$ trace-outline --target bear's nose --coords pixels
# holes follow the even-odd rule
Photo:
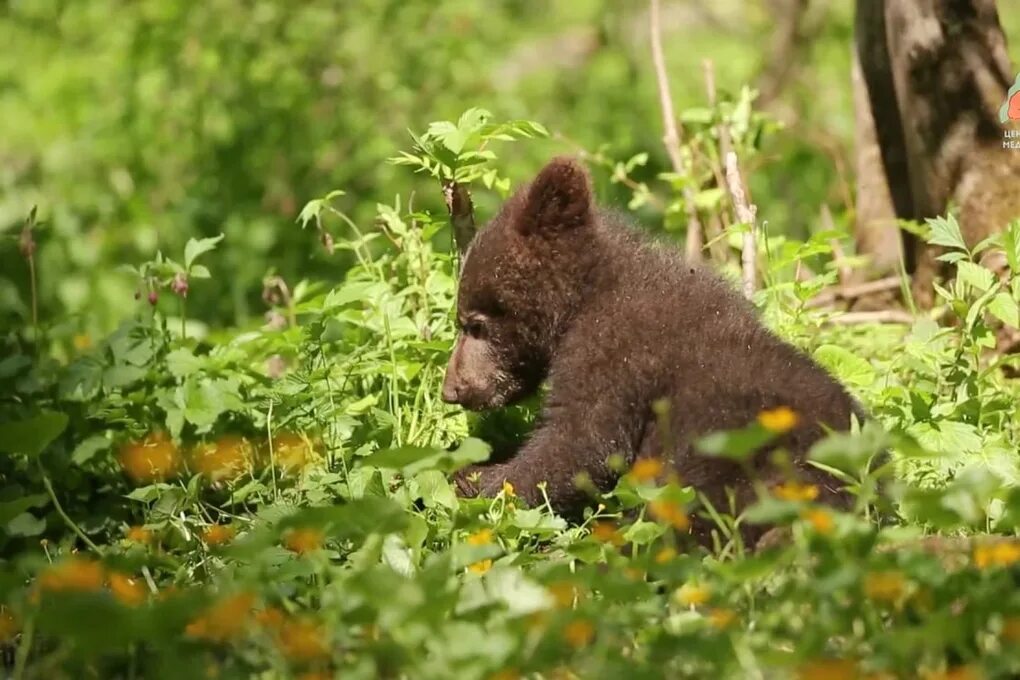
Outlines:
[[[461,389],[457,381],[451,377],[450,373],[447,373],[443,383],[441,396],[443,401],[450,404],[455,404],[459,403]]]

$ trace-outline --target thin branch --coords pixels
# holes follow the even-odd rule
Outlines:
[[[752,298],[756,288],[756,258],[757,254],[756,233],[756,206],[748,204],[744,191],[736,154],[731,150],[725,157],[726,178],[728,186],[736,211],[738,220],[745,225],[741,255],[743,285],[745,297]]]
[[[103,555],[103,550],[90,539],[84,532],[65,512],[56,495],[50,480],[40,464],[40,469],[44,486],[56,511],[64,522],[82,541],[87,546],[98,555]]]
[[[660,0],[651,0],[649,18],[652,57],[656,75],[664,131],[663,142],[675,173],[679,175],[684,175],[684,165],[680,144],[681,140],[676,123],[661,40],[661,23]],[[686,183],[682,191],[688,220],[685,253],[689,260],[700,260],[703,241],[703,231],[694,200],[694,190]]]
[[[854,285],[842,286],[827,289],[822,291],[807,302],[806,306],[812,308],[825,306],[839,300],[853,299],[874,293],[897,289],[900,287],[900,277],[895,276],[885,278]]]
[[[457,249],[461,256],[465,253],[476,232],[476,226],[473,211],[473,204],[468,189],[463,185],[453,180],[448,180],[443,182],[443,195],[450,217],[451,225]]]
[[[844,313],[827,319],[827,323],[835,325],[878,324],[903,324],[912,325],[916,318],[905,310],[891,310]]]

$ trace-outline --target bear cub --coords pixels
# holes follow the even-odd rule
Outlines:
[[[507,481],[530,506],[544,503],[540,482],[555,512],[577,518],[593,500],[574,480],[583,472],[600,491],[612,490],[621,475],[609,458],[619,454],[628,466],[641,457],[659,457],[721,512],[740,511],[755,500],[753,477],[772,485],[795,475],[800,482],[817,486],[821,502],[848,508],[852,499],[835,477],[805,462],[806,450],[828,430],[848,430],[852,413],[863,419],[859,406],[843,387],[812,360],[764,328],[751,305],[716,274],[683,261],[676,252],[645,239],[622,218],[594,206],[588,171],[572,159],[553,159],[531,184],[517,191],[472,242],[463,260],[457,303],[459,333],[444,379],[442,399],[472,410],[501,408],[534,394],[547,378],[551,385],[536,429],[518,451],[506,461],[463,469],[455,480],[461,495],[495,495]],[[708,432],[748,426],[762,411],[787,406],[798,415],[797,425],[772,445],[786,449],[793,459],[783,472],[772,464],[771,449],[756,453],[749,469],[727,460],[699,455],[692,442]],[[669,437],[662,437],[653,405],[664,398],[669,403]],[[694,517],[692,531],[701,542],[710,542],[712,524]],[[740,531],[751,546],[769,527],[746,525]]]

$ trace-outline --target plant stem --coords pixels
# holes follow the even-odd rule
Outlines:
[[[34,261],[34,255],[29,255],[28,259],[28,263],[30,275],[30,287],[31,303],[32,321],[34,336],[34,340],[38,345],[39,339],[38,316],[38,299],[37,290],[36,271]]]
[[[103,554],[102,549],[91,540],[83,531],[66,513],[59,502],[54,491],[51,481],[40,463],[39,465],[44,485],[53,504],[57,512],[69,528],[93,551],[99,555]]]
[[[13,672],[13,676],[14,680],[22,680],[34,637],[34,618],[29,618],[26,624],[23,632],[21,641],[16,652],[15,665]]]
[[[273,402],[271,399],[269,403],[266,425],[270,459],[270,466],[272,478],[274,500],[279,500],[279,494],[277,482],[275,452],[273,442],[272,426]]]

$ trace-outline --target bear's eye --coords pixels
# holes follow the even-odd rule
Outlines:
[[[485,326],[482,320],[477,318],[466,320],[462,326],[462,332],[466,335],[474,339],[483,339],[485,335]]]

